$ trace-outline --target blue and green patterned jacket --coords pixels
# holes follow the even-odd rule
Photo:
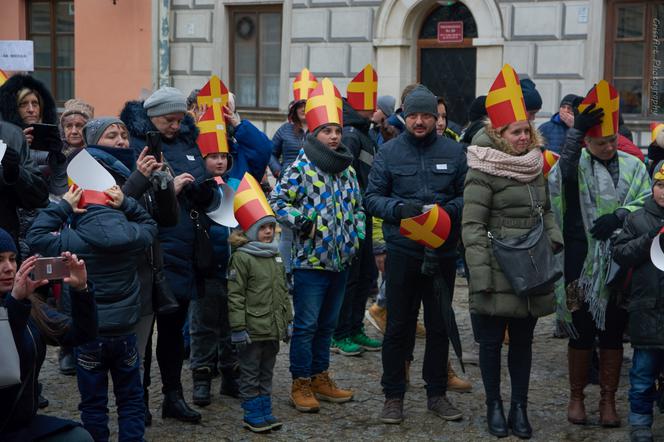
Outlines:
[[[328,174],[317,168],[307,157],[302,148],[297,158],[282,176],[271,194],[270,202],[276,213],[277,220],[286,227],[293,229],[295,234],[291,252],[294,269],[310,269],[340,272],[348,265],[358,249],[360,240],[365,238],[365,216],[362,206],[360,190],[355,170],[350,166],[339,174]],[[313,239],[300,232],[307,219],[315,223],[315,234]]]

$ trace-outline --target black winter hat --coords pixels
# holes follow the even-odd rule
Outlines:
[[[429,89],[422,85],[419,85],[407,95],[404,101],[402,115],[405,118],[414,113],[424,113],[436,116],[438,115],[437,108],[437,98]]]
[[[486,99],[486,95],[481,95],[474,99],[471,104],[469,108],[468,115],[469,121],[474,121],[479,120],[488,115],[485,107]]]
[[[578,103],[580,97],[578,95],[572,94],[566,94],[562,99],[560,103],[559,107],[562,107],[564,105],[568,105],[573,107],[575,106],[575,102]]]
[[[526,110],[531,111],[537,110],[541,109],[542,105],[542,99],[539,93],[536,89],[536,86],[534,82],[528,78],[526,78],[519,81],[522,89],[526,108]]]

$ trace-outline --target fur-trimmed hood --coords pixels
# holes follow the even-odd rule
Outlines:
[[[58,124],[57,109],[54,98],[48,88],[42,82],[31,76],[22,74],[15,74],[8,79],[0,88],[0,118],[5,121],[12,123],[22,128],[26,126],[23,122],[18,111],[17,95],[19,91],[25,88],[31,89],[37,92],[41,99],[41,119],[43,123],[50,124]]]
[[[143,108],[143,101],[127,101],[120,114],[120,118],[125,124],[130,135],[135,138],[144,139],[147,131],[156,131],[156,128],[147,115],[147,111]],[[180,130],[177,137],[182,139],[188,144],[195,144],[199,133],[199,131],[192,116],[185,112],[185,116],[180,126]]]
[[[531,131],[531,142],[526,152],[518,154],[506,140],[500,136],[499,132],[492,126],[490,120],[486,119],[484,127],[480,129],[472,139],[471,145],[474,145],[482,147],[490,147],[508,154],[511,155],[522,155],[532,150],[546,145],[544,139],[532,123],[530,123]]]

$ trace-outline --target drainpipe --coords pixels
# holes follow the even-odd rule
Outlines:
[[[160,87],[170,85],[169,71],[170,61],[170,45],[169,38],[170,34],[169,15],[169,8],[170,0],[153,0],[152,23],[153,21],[153,41],[158,42],[153,47],[152,55],[153,67],[152,71],[153,81],[153,89],[157,89]]]

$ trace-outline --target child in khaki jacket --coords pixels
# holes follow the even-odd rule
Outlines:
[[[278,242],[274,240],[276,221],[273,215],[265,210],[257,216],[243,217],[242,207],[236,207],[236,216],[244,232],[237,231],[232,234],[229,241],[234,250],[229,264],[228,283],[229,320],[232,332],[231,341],[237,347],[240,365],[240,392],[244,413],[244,426],[254,432],[262,432],[279,429],[283,424],[272,415],[271,393],[273,370],[279,348],[279,340],[288,341],[292,332],[292,310],[288,296],[284,266],[278,251]],[[270,209],[266,201],[259,205],[264,209]],[[255,202],[264,195],[256,193]],[[238,189],[238,195],[243,189],[242,183]],[[260,214],[265,216],[253,222]]]

